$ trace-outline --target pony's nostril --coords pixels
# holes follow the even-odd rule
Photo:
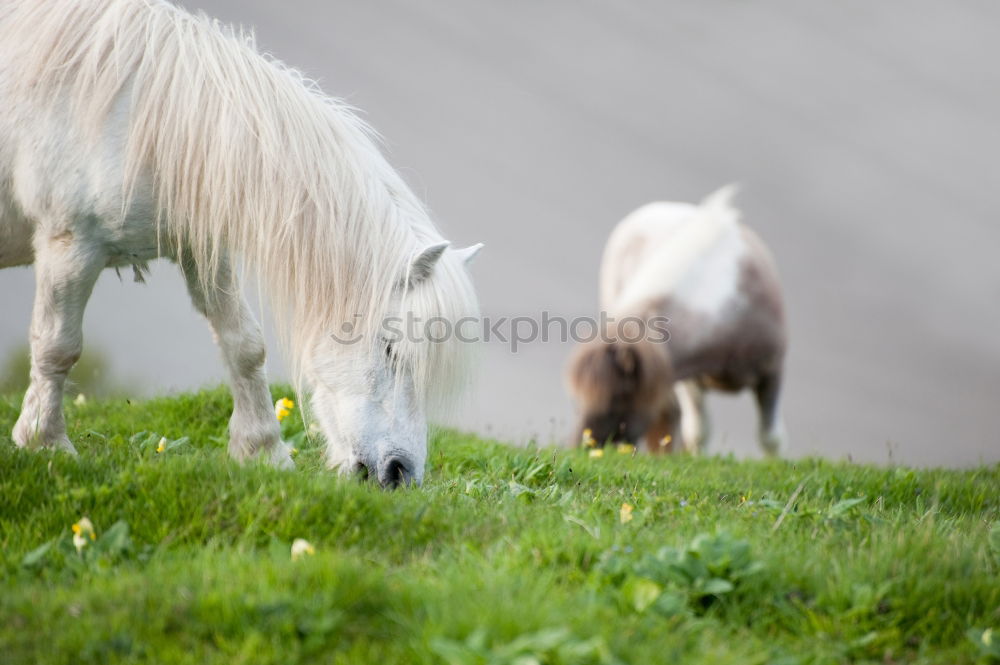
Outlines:
[[[393,489],[401,485],[407,485],[411,483],[413,479],[413,472],[409,462],[402,457],[394,456],[387,460],[380,475],[380,483],[384,488]]]
[[[357,462],[354,466],[353,471],[353,475],[357,478],[361,480],[368,480],[370,473],[368,466],[361,462]]]

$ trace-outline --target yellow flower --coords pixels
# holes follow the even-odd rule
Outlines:
[[[72,524],[72,529],[73,533],[78,534],[90,535],[92,539],[94,536],[94,528],[92,522],[87,517],[83,517],[76,523]]]
[[[275,414],[279,422],[283,421],[291,412],[295,405],[293,401],[287,398],[283,397],[275,402]]]
[[[156,449],[156,453],[162,453],[165,451],[166,447],[168,441],[166,437],[162,437],[159,441]]]
[[[307,555],[315,555],[315,550],[314,546],[304,539],[300,538],[296,538],[293,542],[291,548],[291,557],[293,561],[297,560]]]
[[[86,398],[84,394],[80,392],[74,400],[74,405],[81,406],[86,404]]]
[[[78,522],[73,524],[71,528],[73,533],[73,543],[79,553],[87,544],[87,537],[92,541],[96,539],[96,534],[92,523],[87,517],[83,517]]]
[[[633,519],[633,506],[628,503],[623,503],[620,509],[619,518],[620,516],[620,522],[623,524],[627,523]]]
[[[635,452],[635,445],[628,443],[618,443],[617,446],[617,452],[620,454],[624,454],[629,455]]]
[[[672,441],[672,436],[668,434],[661,439],[659,443],[660,447],[665,447],[669,445]]]
[[[601,448],[592,448],[589,452],[589,457],[594,458],[601,458],[604,454],[604,450]]]
[[[582,435],[582,443],[585,447],[590,448],[594,448],[598,442],[592,437],[592,429],[588,428],[583,430]]]
[[[297,448],[293,447],[291,447],[289,452],[291,457],[297,456],[298,452],[299,452]]]

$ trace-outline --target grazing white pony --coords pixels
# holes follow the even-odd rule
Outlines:
[[[329,464],[346,472],[364,468],[385,486],[422,481],[427,447],[426,406],[461,378],[466,350],[457,340],[432,343],[420,337],[386,336],[386,320],[409,313],[417,322],[477,315],[477,302],[464,265],[479,249],[450,250],[422,205],[381,154],[368,127],[339,102],[323,95],[299,73],[259,54],[252,38],[159,0],[5,0],[0,6],[0,267],[34,264],[38,284],[30,332],[31,382],[12,436],[17,446],[74,449],[66,434],[62,411],[63,384],[82,349],[81,320],[92,286],[103,268],[131,266],[140,280],[147,261],[164,256],[180,265],[195,307],[207,318],[229,371],[234,401],[228,450],[237,461],[260,455],[279,467],[292,467],[288,446],[281,441],[264,371],[265,349],[260,329],[241,294],[241,265],[254,275],[271,302],[283,341],[288,345],[296,386],[312,388],[311,406],[327,439]]]
[[[784,449],[785,436],[779,409],[779,392],[787,337],[780,285],[772,257],[756,233],[739,222],[739,213],[730,203],[735,187],[721,188],[699,205],[669,202],[649,203],[630,214],[614,229],[605,248],[600,277],[601,306],[616,323],[632,318],[645,323],[646,333],[642,338],[615,324],[602,339],[580,347],[570,364],[570,387],[582,409],[579,437],[591,445],[603,445],[608,441],[638,444],[644,437],[650,452],[670,452],[680,440],[691,453],[701,451],[707,439],[708,420],[704,405],[704,390],[738,391],[748,388],[755,392],[760,414],[759,441],[766,454],[777,455]],[[653,339],[655,331],[665,327],[670,339]]]

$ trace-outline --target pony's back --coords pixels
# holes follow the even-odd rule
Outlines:
[[[654,202],[639,208],[620,222],[610,236],[602,259],[600,291],[602,308],[612,314],[623,316],[639,313],[647,302],[670,296],[680,296],[705,303],[714,299],[713,293],[720,280],[730,278],[737,267],[740,238],[739,212],[729,203],[736,190],[735,186],[727,186],[710,195],[699,205],[676,202]]]

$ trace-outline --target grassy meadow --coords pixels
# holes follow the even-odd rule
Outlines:
[[[230,397],[223,389],[139,402],[112,399],[67,405],[68,424],[80,456],[16,450],[8,437],[19,409],[16,395],[0,400],[0,663],[444,663],[454,665],[722,663],[1000,663],[1000,466],[962,471],[870,467],[818,460],[740,461],[728,458],[651,458],[608,451],[601,459],[576,451],[516,447],[448,430],[434,432],[425,487],[386,492],[367,482],[340,478],[323,469],[319,443],[304,436],[298,417],[285,419],[286,434],[298,447],[296,471],[280,472],[255,463],[239,467],[225,453]],[[292,558],[291,543],[301,537],[313,547]],[[95,529],[71,530],[85,516]]]

